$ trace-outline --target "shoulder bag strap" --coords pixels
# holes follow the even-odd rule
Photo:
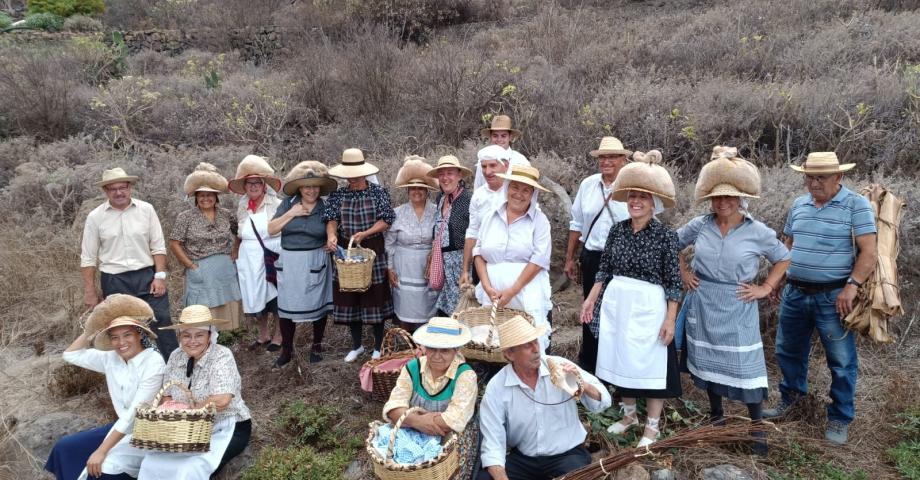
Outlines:
[[[611,192],[605,200],[604,204],[604,208],[602,208],[594,218],[590,225],[587,233],[584,238],[586,244],[592,230],[599,218],[605,210],[610,214],[611,218],[615,220],[615,218],[612,211],[610,210],[609,203],[612,198],[613,192]],[[602,182],[599,186],[603,196],[603,186]]]
[[[265,246],[256,226],[254,222],[251,217],[249,219],[253,229],[255,235],[263,250],[268,250]]]

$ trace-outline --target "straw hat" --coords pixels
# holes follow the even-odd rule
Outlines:
[[[468,343],[471,338],[471,334],[470,330],[467,326],[460,323],[455,319],[446,317],[432,317],[428,323],[422,326],[414,332],[413,339],[416,343],[425,347],[442,349],[453,348],[458,348]]]
[[[545,192],[550,191],[539,183],[540,175],[539,170],[531,166],[519,165],[512,165],[510,169],[510,173],[497,173],[496,175],[500,178],[529,185]]]
[[[154,317],[154,313],[151,307],[143,300],[133,296],[125,294],[113,294],[108,296],[101,302],[95,306],[84,324],[84,333],[90,336],[94,335],[105,329],[115,318],[122,317],[129,317],[139,321],[147,322]]]
[[[184,191],[188,196],[192,196],[197,192],[206,192],[223,193],[227,192],[228,181],[223,176],[219,174],[216,167],[209,163],[203,162],[198,164],[195,170],[186,179],[184,185]]]
[[[343,151],[341,163],[329,169],[329,175],[336,177],[345,179],[363,177],[375,174],[379,172],[379,168],[365,161],[364,154],[360,149],[354,148],[350,148]]]
[[[102,176],[102,180],[95,183],[95,186],[99,187],[103,187],[109,184],[123,182],[134,183],[138,180],[138,176],[128,175],[122,168],[116,167],[116,168],[104,170]]]
[[[521,135],[521,131],[513,128],[512,125],[512,121],[510,117],[506,115],[497,115],[492,118],[490,127],[481,129],[480,133],[483,138],[489,138],[492,131],[498,131],[502,130],[510,132],[511,139],[514,140]]]
[[[498,325],[498,331],[501,349],[505,350],[520,345],[528,343],[539,338],[545,334],[547,329],[546,325],[534,326],[522,316],[517,315]]]
[[[228,182],[228,187],[230,191],[241,195],[245,194],[245,183],[246,179],[255,177],[262,178],[274,191],[281,191],[281,182],[280,178],[276,177],[273,169],[264,157],[253,155],[247,155],[240,163],[237,168],[236,177]]]
[[[413,155],[405,158],[403,166],[398,171],[395,181],[395,187],[399,188],[420,187],[436,191],[438,190],[438,181],[427,175],[433,167],[425,162],[424,157]]]
[[[608,136],[601,139],[598,149],[590,151],[590,155],[593,157],[597,157],[603,155],[631,155],[633,152],[624,148],[622,143],[617,137]]]
[[[715,146],[710,161],[703,166],[696,184],[694,195],[697,201],[718,196],[728,196],[752,198],[758,198],[761,190],[761,180],[758,170],[751,162],[739,157],[737,149],[733,147]]]
[[[111,350],[114,348],[109,337],[106,332],[114,328],[124,326],[140,328],[152,339],[156,339],[157,335],[148,327],[145,321],[138,320],[127,316],[121,316],[112,320],[106,328],[96,334],[93,340],[94,347],[99,350]]]
[[[658,197],[665,208],[673,208],[676,204],[676,196],[674,184],[667,170],[660,165],[663,155],[657,150],[652,150],[646,153],[636,151],[633,155],[633,162],[626,165],[619,172],[613,186],[613,199],[621,202],[626,201],[630,190],[646,192]]]
[[[303,161],[296,165],[288,174],[285,178],[283,189],[284,194],[293,197],[301,186],[315,186],[320,187],[320,195],[326,195],[335,190],[338,186],[337,182],[333,179],[329,177],[328,168],[320,162],[314,161]]]
[[[458,168],[464,176],[472,174],[471,170],[461,165],[459,159],[453,155],[447,155],[439,158],[437,166],[431,169],[427,174],[428,177],[437,178],[439,170],[450,168]]]
[[[790,165],[793,170],[811,175],[828,175],[847,171],[855,167],[855,163],[845,164],[841,165],[835,152],[813,152],[807,155],[806,160],[802,166]]]
[[[192,305],[184,307],[176,324],[158,328],[161,330],[177,330],[189,328],[201,328],[211,326],[216,326],[220,328],[228,326],[230,322],[226,320],[213,318],[209,307],[202,305]]]

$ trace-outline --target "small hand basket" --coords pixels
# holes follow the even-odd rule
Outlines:
[[[494,302],[492,305],[467,309],[453,314],[458,321],[471,328],[481,325],[489,325],[491,329],[487,342],[483,344],[472,341],[463,346],[460,351],[467,360],[476,360],[489,363],[507,363],[500,347],[494,347],[491,343],[493,335],[498,335],[497,326],[516,316],[520,315],[533,325],[534,321],[532,316],[523,311],[507,308],[499,308]]]
[[[385,403],[389,398],[391,392],[395,386],[403,366],[412,359],[421,356],[421,351],[406,330],[399,328],[390,328],[385,335],[380,358],[367,361],[363,367],[370,369],[373,386],[371,395],[374,400]],[[409,347],[405,350],[397,350],[397,336]],[[386,369],[380,367],[384,364],[391,365],[398,363],[399,367]],[[400,362],[391,362],[398,359]]]
[[[344,292],[366,292],[370,287],[372,280],[373,265],[377,254],[371,249],[361,247],[360,244],[353,247],[354,241],[353,236],[349,241],[345,259],[335,258],[339,287],[339,291]]]
[[[366,449],[372,462],[375,475],[382,480],[447,480],[452,478],[460,467],[460,457],[458,449],[458,435],[453,432],[444,437],[443,449],[439,455],[431,460],[417,464],[407,465],[396,463],[393,459],[395,440],[398,432],[407,416],[422,409],[413,407],[406,410],[396,423],[391,433],[385,458],[381,458],[380,454],[374,446],[378,428],[385,423],[379,421],[375,421],[369,424],[369,432],[366,442]]]
[[[133,433],[130,443],[134,447],[165,452],[209,452],[216,411],[214,405],[209,403],[206,407],[194,409],[156,411],[166,390],[173,386],[181,387],[192,400],[192,394],[182,383],[175,381],[164,384],[152,402],[140,404],[136,409]]]

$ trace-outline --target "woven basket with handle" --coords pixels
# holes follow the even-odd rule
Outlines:
[[[380,358],[367,361],[364,366],[370,368],[373,385],[372,398],[380,402],[386,402],[398,379],[403,366],[390,370],[378,368],[378,366],[390,360],[403,359],[407,361],[420,356],[421,352],[406,330],[394,327],[387,330],[383,343]],[[408,349],[398,351],[397,339],[401,339]]]
[[[138,448],[169,452],[207,452],[210,448],[210,442],[217,409],[210,403],[204,407],[195,409],[173,410],[157,412],[156,409],[168,388],[177,386],[186,392],[192,401],[192,394],[185,385],[176,381],[165,383],[151,403],[140,403],[136,410],[131,445]]]
[[[345,259],[335,258],[339,287],[339,291],[344,292],[364,292],[368,290],[372,282],[373,265],[377,254],[371,249],[365,248],[354,244],[353,236],[349,241]],[[363,260],[356,260],[355,257],[363,257]]]
[[[490,331],[486,345],[472,341],[461,347],[461,352],[467,360],[476,360],[491,363],[508,363],[503,355],[500,347],[491,347],[492,335],[498,335],[497,326],[516,316],[520,315],[533,325],[534,321],[532,316],[523,311],[507,308],[499,308],[495,303],[491,305],[471,308],[453,314],[456,319],[471,328],[481,325],[490,325]]]
[[[377,430],[385,422],[375,421],[369,424],[369,432],[366,442],[366,449],[373,464],[374,472],[377,477],[382,480],[450,480],[460,467],[460,457],[458,449],[458,435],[453,432],[444,437],[442,451],[437,457],[431,460],[417,464],[407,465],[396,463],[393,459],[395,440],[398,432],[407,416],[415,412],[424,410],[418,407],[411,407],[406,410],[397,421],[391,433],[385,458],[381,458],[380,454],[374,446]]]

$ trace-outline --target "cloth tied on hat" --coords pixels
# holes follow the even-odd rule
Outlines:
[[[719,196],[729,196],[745,198],[758,198],[761,191],[761,179],[757,167],[750,162],[738,156],[738,148],[723,146],[715,146],[709,162],[702,167],[695,188],[694,195],[697,201]]]
[[[379,172],[379,168],[365,161],[364,153],[359,148],[350,148],[343,151],[341,159],[341,163],[329,169],[329,175],[335,177],[346,179],[364,177],[375,174]]]
[[[499,340],[501,349],[505,350],[516,346],[525,344],[537,340],[546,333],[547,325],[534,326],[526,319],[520,315],[515,315],[514,317],[498,325]]]
[[[498,115],[493,117],[489,128],[484,128],[480,130],[481,137],[485,138],[489,138],[492,131],[508,131],[512,141],[516,139],[521,135],[521,131],[512,127],[512,121],[510,117],[506,115]]]
[[[315,186],[320,188],[320,196],[326,195],[335,190],[338,186],[337,182],[329,176],[328,169],[324,164],[316,161],[303,161],[294,166],[285,178],[285,182],[283,188],[283,193],[288,196],[293,196],[297,194],[300,187],[305,186]]]
[[[673,208],[676,204],[676,194],[674,184],[667,170],[661,164],[662,156],[659,150],[652,150],[646,153],[637,151],[633,155],[634,161],[624,166],[619,172],[613,186],[613,200],[625,202],[628,196],[628,192],[632,190],[645,192],[652,195],[661,202],[661,208]]]
[[[246,179],[251,178],[260,178],[270,187],[276,192],[281,191],[281,180],[276,176],[273,168],[271,167],[266,158],[254,155],[247,155],[238,165],[235,178],[228,182],[228,187],[230,191],[242,195],[246,194],[245,185]]]
[[[507,165],[510,163],[511,153],[509,150],[497,145],[490,145],[480,149],[477,153],[477,159],[480,164],[484,161],[493,160],[497,160],[503,162]]]
[[[405,157],[403,164],[397,173],[395,181],[395,187],[400,188],[420,187],[435,191],[438,191],[438,181],[427,174],[434,168],[427,163],[424,157],[414,155]]]
[[[138,176],[128,175],[121,167],[116,167],[116,168],[104,170],[101,180],[95,183],[95,186],[100,187],[104,187],[110,184],[123,182],[134,183],[138,180]]]
[[[228,180],[219,174],[215,166],[206,162],[201,162],[196,167],[194,171],[186,177],[183,189],[187,196],[193,196],[197,192],[202,192],[225,193],[228,189]]]
[[[426,347],[439,349],[458,348],[468,343],[471,339],[471,333],[469,327],[460,323],[455,319],[447,317],[433,317],[427,323],[416,330],[413,334],[413,340],[418,344]]]
[[[847,171],[855,167],[855,163],[850,163],[841,165],[835,152],[813,152],[808,154],[806,160],[802,166],[790,165],[793,170],[804,173],[807,175],[830,175]]]

